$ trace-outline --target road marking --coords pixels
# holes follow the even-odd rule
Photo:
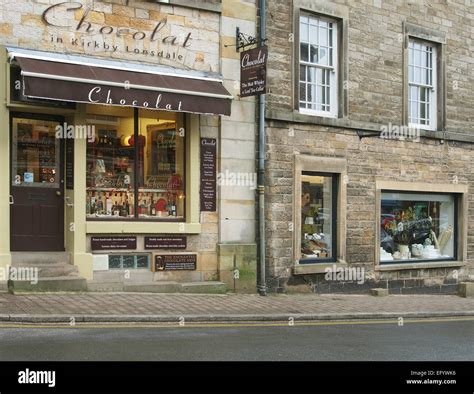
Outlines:
[[[216,323],[187,323],[183,326],[179,326],[179,322],[149,323],[99,323],[101,324],[93,323],[78,322],[73,326],[65,322],[64,324],[52,323],[33,324],[31,323],[24,324],[12,323],[6,323],[0,324],[0,328],[14,328],[23,329],[27,328],[40,329],[50,328],[59,329],[93,329],[138,328],[177,328],[181,329],[190,328],[234,328],[238,327],[242,328],[263,327],[289,327],[288,322],[256,322]],[[294,325],[290,328],[309,326],[326,326],[349,325],[392,324],[397,325],[398,319],[384,319],[382,320],[367,320],[345,321],[301,321],[295,320]],[[451,318],[431,318],[405,319],[403,324],[424,323],[456,322],[463,321],[474,321],[474,317],[467,317]]]

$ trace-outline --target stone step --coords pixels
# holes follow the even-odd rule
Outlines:
[[[33,283],[29,281],[15,280],[8,280],[8,289],[10,293],[27,292],[79,292],[88,290],[86,279],[79,276],[74,276],[47,277],[39,278],[37,283]]]
[[[227,292],[227,286],[225,283],[216,281],[208,281],[206,282],[196,282],[182,283],[182,293],[208,294],[223,294]]]
[[[207,294],[225,294],[227,291],[227,285],[222,282],[213,281],[199,282],[191,282],[185,283],[166,281],[158,281],[156,282],[148,282],[130,283],[124,282],[120,288],[125,292],[139,292],[162,293],[184,293]],[[93,282],[89,282],[89,290],[96,291],[112,291],[112,283],[100,283],[91,281]],[[117,288],[121,285],[117,283],[115,290],[120,290]]]
[[[165,293],[181,293],[181,284],[177,282],[164,281],[162,282],[154,282],[132,283],[124,283],[123,288],[124,292],[142,292]]]
[[[71,257],[69,252],[11,252],[12,266],[14,266],[17,264],[47,264],[62,263],[71,264]]]
[[[17,269],[26,268],[30,269],[37,270],[39,278],[50,277],[60,277],[73,275],[77,275],[78,271],[77,267],[71,264],[65,263],[44,263],[16,263],[10,268]]]

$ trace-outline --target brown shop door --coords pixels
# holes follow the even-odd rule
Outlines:
[[[57,118],[28,115],[13,114],[11,118],[11,194],[10,198],[11,216],[10,224],[11,246],[11,251],[64,251],[64,191],[63,168],[63,140],[56,138],[56,126],[62,123],[62,119]]]

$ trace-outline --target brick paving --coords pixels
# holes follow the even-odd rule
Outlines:
[[[126,315],[130,316],[145,315],[175,316],[180,315],[211,316],[253,315],[332,314],[345,314],[424,313],[457,313],[474,315],[474,299],[448,295],[400,295],[384,297],[376,297],[365,295],[324,295],[312,294],[290,295],[271,295],[264,297],[257,295],[238,295],[234,294],[214,295],[129,293],[41,294],[12,295],[7,293],[0,293],[0,315],[105,315]]]

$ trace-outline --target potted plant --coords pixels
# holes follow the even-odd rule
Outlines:
[[[384,220],[382,226],[393,238],[394,242],[398,244],[399,251],[403,259],[408,259],[409,255],[409,246],[411,242],[416,240],[421,234],[425,234],[429,237],[432,226],[432,222],[431,218],[418,218],[416,212],[412,207],[397,212],[394,218],[388,218]]]

